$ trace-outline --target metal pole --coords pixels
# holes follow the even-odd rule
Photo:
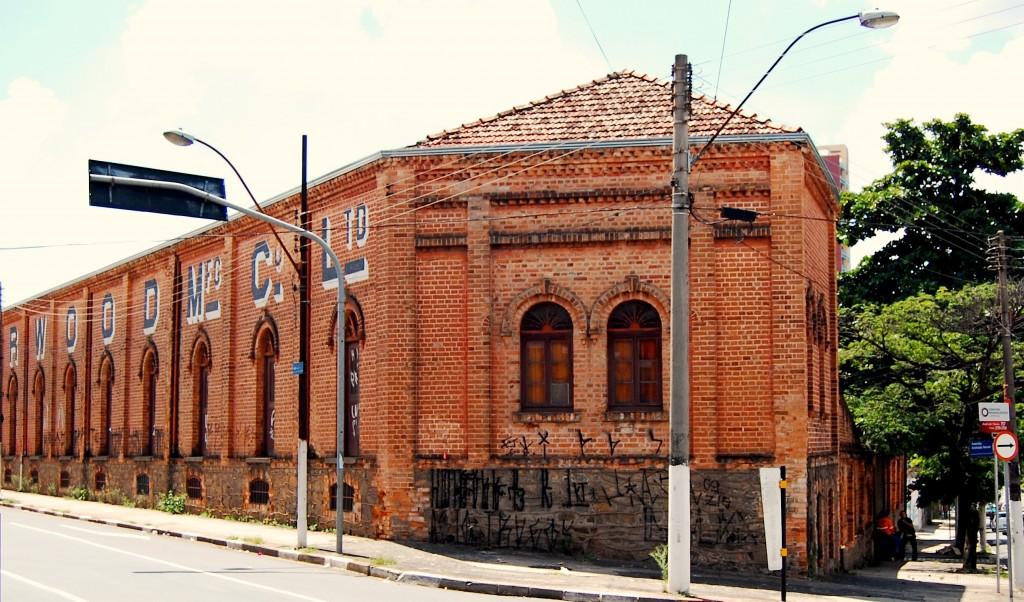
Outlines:
[[[338,413],[336,419],[336,426],[338,434],[337,469],[338,482],[336,495],[337,515],[336,523],[337,529],[336,552],[342,553],[342,531],[340,527],[342,520],[343,465],[342,456],[343,450],[344,398],[345,394],[343,374],[345,346],[344,339],[344,278],[343,267],[336,254],[327,242],[312,232],[290,223],[233,203],[209,193],[181,183],[97,174],[90,174],[90,181],[104,182],[112,184],[174,190],[195,196],[236,211],[260,221],[267,222],[275,226],[304,237],[320,245],[329,258],[337,268],[339,281],[337,297],[338,318],[337,323],[337,401]]]
[[[782,563],[782,567],[780,573],[781,600],[785,602],[787,590],[787,565],[788,551],[786,537],[786,497],[788,486],[786,478],[786,468],[784,465],[780,467],[780,475],[781,479],[779,485],[780,489],[781,511],[781,521],[782,525],[781,534],[781,548],[780,552]]]
[[[1007,503],[1008,541],[1008,551],[1010,570],[1011,595],[1013,588],[1024,588],[1024,550],[1013,548],[1024,543],[1024,517],[1022,513],[1019,465],[1018,459],[1014,458],[1006,466],[1008,497]],[[1010,420],[1009,425],[1010,432],[1016,434],[1015,382],[1011,340],[1013,323],[1011,317],[1008,298],[1007,285],[1006,238],[1001,229],[997,234],[999,296],[1001,307],[1002,341],[1004,364],[1005,400],[1009,405]]]
[[[345,320],[344,305],[345,292],[344,269],[332,250],[330,256],[336,268],[338,280],[337,297],[336,343],[337,351],[337,362],[336,369],[337,373],[336,446],[336,474],[335,507],[336,551],[340,555],[343,550],[343,529],[344,519],[343,512],[344,476],[345,406],[345,387],[346,377],[344,371],[346,348],[344,333],[344,324]]]
[[[688,178],[690,167],[688,125],[690,106],[689,68],[686,55],[676,55],[673,72],[673,153],[671,255],[671,301],[670,314],[671,334],[669,499],[668,504],[668,588],[670,592],[688,594],[690,587],[690,547],[689,398],[689,204]]]
[[[302,370],[299,375],[297,408],[298,420],[296,522],[299,549],[306,547],[307,533],[308,449],[309,430],[308,415],[309,386],[310,294],[309,282],[310,268],[309,239],[301,238],[299,253],[299,362]],[[301,183],[299,224],[305,230],[309,231],[307,177],[307,136],[303,135],[301,141]]]
[[[1000,592],[1000,573],[1001,567],[1000,562],[1000,536],[998,526],[998,517],[999,511],[998,496],[999,492],[998,479],[998,458],[993,451],[994,472],[993,470],[994,486],[994,501],[993,530],[996,551],[995,558],[996,592]]]

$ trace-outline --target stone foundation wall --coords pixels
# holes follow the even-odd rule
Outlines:
[[[459,544],[498,549],[520,549],[557,553],[581,553],[607,558],[641,560],[667,539],[668,478],[666,469],[610,468],[519,468],[497,467],[473,470],[428,468],[416,470],[416,486],[426,504],[422,509],[427,526],[425,538],[434,543]],[[691,494],[691,524],[694,561],[700,565],[722,567],[767,567],[758,471],[694,471]]]

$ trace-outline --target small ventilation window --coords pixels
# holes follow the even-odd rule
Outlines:
[[[350,512],[353,510],[354,496],[354,488],[350,485],[346,483],[343,486],[343,495],[342,502],[343,512]],[[329,509],[332,511],[336,511],[337,505],[336,493],[337,489],[333,483],[329,493]]]
[[[29,480],[31,484],[38,484],[39,479],[38,476],[38,470],[34,469],[32,469],[29,473]]]
[[[148,475],[143,473],[136,476],[136,495],[149,495],[150,491],[150,481]]]
[[[12,481],[12,472],[9,468],[4,470],[4,482],[7,483],[11,483]]]
[[[105,489],[106,481],[106,477],[105,473],[101,472],[97,472],[95,475],[94,484],[94,489],[97,491],[102,491]]]
[[[198,477],[189,477],[186,482],[186,492],[189,499],[197,500],[202,499],[202,480]]]
[[[337,507],[337,497],[336,493],[337,489],[335,483],[332,483],[329,488],[329,511],[336,511]]]
[[[251,504],[264,505],[269,503],[270,486],[268,482],[262,479],[255,479],[249,482],[249,503]]]
[[[59,475],[59,488],[64,489],[70,487],[70,474],[66,471],[61,471]]]

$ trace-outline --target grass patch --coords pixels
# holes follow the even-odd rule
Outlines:
[[[262,537],[256,536],[248,536],[241,539],[246,543],[257,545],[262,544],[264,541]]]
[[[383,567],[388,567],[393,566],[397,564],[396,560],[392,558],[384,556],[378,556],[370,559],[370,563],[374,566]]]

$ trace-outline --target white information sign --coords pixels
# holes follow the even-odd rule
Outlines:
[[[984,422],[1004,422],[1010,420],[1010,413],[1009,404],[999,402],[995,403],[978,403],[979,421]]]

